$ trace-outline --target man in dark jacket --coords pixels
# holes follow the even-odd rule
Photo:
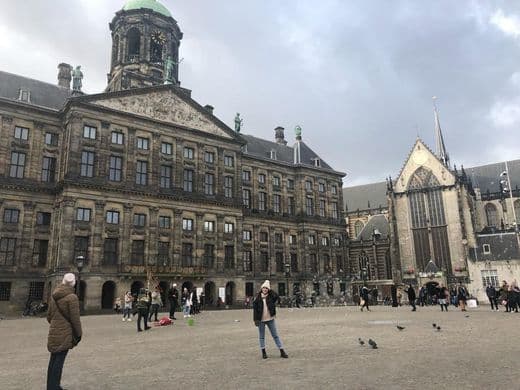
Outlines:
[[[406,292],[407,292],[408,296],[409,303],[412,307],[412,311],[416,311],[416,305],[415,300],[416,302],[416,295],[415,290],[411,284],[410,284]]]
[[[76,283],[75,274],[68,273],[63,276],[62,284],[57,287],[52,294],[47,315],[47,320],[50,324],[48,338],[48,350],[51,354],[48,367],[47,380],[47,390],[55,390],[62,389],[60,385],[63,367],[65,359],[69,350],[73,348],[81,340],[82,332],[80,318],[79,301],[74,292],[74,287]]]
[[[490,302],[491,308],[491,310],[495,310],[498,311],[498,301],[497,292],[493,286],[489,284],[486,288],[486,294]]]
[[[168,298],[170,305],[169,319],[176,320],[175,316],[175,312],[178,306],[178,293],[177,286],[174,282],[168,292]]]
[[[367,286],[363,286],[360,291],[360,297],[363,301],[360,309],[362,312],[365,307],[366,307],[367,311],[370,311],[369,306],[369,290]]]
[[[151,295],[147,292],[145,288],[142,288],[138,297],[136,307],[138,312],[137,327],[138,332],[142,332],[141,325],[141,319],[145,320],[144,321],[144,329],[147,330],[151,328],[148,325],[148,316],[149,310],[151,303]]]

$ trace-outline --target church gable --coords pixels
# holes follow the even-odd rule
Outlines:
[[[91,104],[168,123],[194,129],[214,135],[230,139],[235,138],[234,132],[221,122],[192,101],[188,102],[186,97],[180,95],[170,88],[162,88],[158,90],[130,91],[133,93],[113,94],[103,94],[86,101]]]
[[[394,186],[394,192],[403,192],[411,188],[454,185],[455,181],[455,177],[449,170],[429,149],[421,140],[417,140],[407,160],[404,165]]]

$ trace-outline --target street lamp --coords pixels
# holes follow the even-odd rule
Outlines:
[[[361,276],[363,281],[363,285],[366,285],[367,276],[368,276],[367,272],[367,268],[365,267],[364,266],[361,270]]]
[[[81,272],[83,268],[84,264],[85,257],[80,255],[76,257],[76,265],[78,272],[78,280],[76,286],[76,292],[79,300],[81,299],[80,294],[81,296]],[[81,308],[81,303],[80,306]]]
[[[286,293],[289,298],[289,280],[291,268],[291,266],[289,263],[285,263],[284,265],[285,269],[286,285],[287,286],[286,289],[287,290]]]

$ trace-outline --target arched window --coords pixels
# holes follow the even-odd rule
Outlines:
[[[516,216],[516,224],[519,225],[520,225],[520,200],[517,199],[514,203],[514,208]]]
[[[363,280],[370,280],[371,271],[370,269],[369,258],[366,252],[365,251],[361,251],[358,258],[359,264],[360,278]]]
[[[364,225],[362,221],[359,220],[355,222],[354,227],[354,234],[356,238],[357,238],[363,229],[364,227]]]
[[[150,40],[150,61],[154,63],[163,63],[163,46],[166,40],[165,35],[161,32],[157,31],[152,34]]]
[[[141,35],[139,29],[133,28],[129,30],[127,37],[128,53],[128,59],[130,62],[134,62],[138,61],[140,57]]]
[[[116,35],[114,38],[113,43],[112,62],[112,66],[113,66],[118,62],[119,58],[119,36]]]
[[[496,206],[491,203],[487,203],[485,206],[485,210],[486,216],[487,226],[493,227],[497,227],[498,225],[498,219],[497,210]]]

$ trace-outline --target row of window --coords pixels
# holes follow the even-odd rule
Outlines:
[[[24,127],[20,126],[15,126],[13,135],[15,139],[22,141],[28,141],[29,137],[29,128]],[[53,133],[49,132],[45,132],[44,137],[44,144],[46,145],[53,146],[57,146],[58,144],[58,134]]]
[[[11,155],[9,171],[9,176],[13,178],[24,178],[26,162],[26,154],[22,152],[13,151]],[[44,156],[42,164],[41,179],[42,182],[55,182],[56,164],[56,158]]]
[[[0,266],[15,266],[15,254],[16,248],[17,240],[18,239],[14,238],[5,237],[0,239]],[[42,267],[46,266],[47,262],[48,250],[48,240],[34,240],[33,251],[33,265],[35,266]]]
[[[3,222],[10,224],[15,224],[19,223],[20,219],[20,210],[15,208],[5,208],[3,214]],[[36,212],[36,224],[39,225],[46,226],[50,225],[51,219],[51,213],[45,212]]]
[[[247,170],[242,170],[242,178],[243,182],[247,183],[251,182],[251,171]],[[272,184],[274,188],[281,188],[281,180],[280,176],[274,175],[272,178]],[[267,181],[267,176],[263,173],[259,173],[257,177],[258,183],[262,185],[265,185]],[[294,179],[288,178],[286,184],[287,182],[287,190],[295,190],[295,183]],[[313,191],[313,180],[305,180],[305,191]],[[326,184],[322,182],[318,182],[318,192],[323,193],[326,191]],[[331,191],[332,195],[337,195],[338,189],[337,185],[331,185]]]

